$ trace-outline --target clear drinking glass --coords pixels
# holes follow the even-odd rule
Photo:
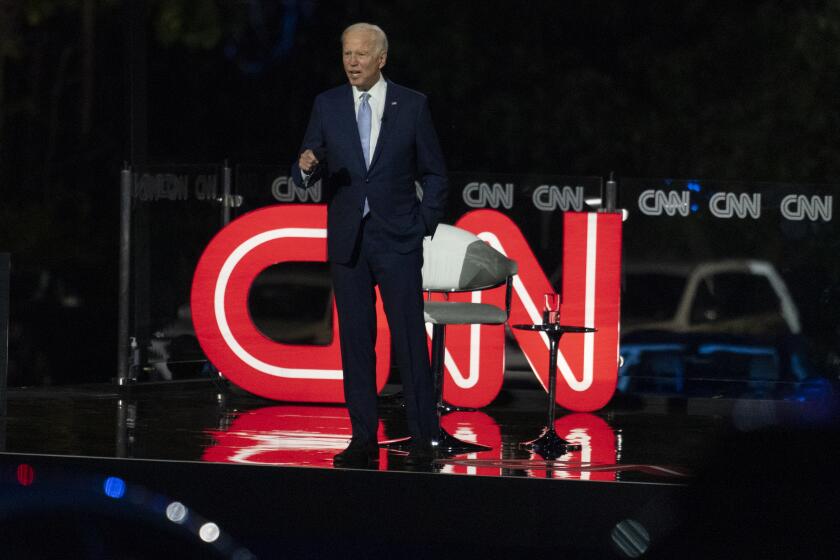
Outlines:
[[[561,295],[558,293],[552,292],[548,292],[544,294],[543,324],[552,323],[559,323],[559,313],[561,301]]]

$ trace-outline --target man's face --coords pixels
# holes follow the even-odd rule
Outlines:
[[[379,80],[380,70],[385,64],[387,53],[378,51],[378,47],[373,33],[368,31],[351,31],[345,35],[343,43],[343,65],[350,84],[364,91],[368,90]]]

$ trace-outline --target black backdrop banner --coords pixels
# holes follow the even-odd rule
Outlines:
[[[678,369],[682,380],[665,383],[674,392],[685,392],[685,377],[691,377],[692,364],[709,362],[738,380],[798,381],[815,376],[833,379],[838,374],[840,334],[840,236],[835,219],[834,186],[677,179],[618,178],[618,207],[623,213],[622,357],[630,362],[623,367],[619,390],[630,388],[626,376],[657,377]],[[289,179],[289,166],[243,165],[235,166],[232,183],[225,191],[222,166],[160,166],[134,171],[134,311],[136,336],[149,348],[147,374],[153,378],[177,378],[179,367],[192,374],[196,367],[176,365],[204,359],[192,336],[188,305],[192,273],[204,247],[228,220],[264,206],[289,203],[322,204],[329,198],[319,184],[300,190]],[[600,177],[451,172],[446,222],[452,223],[473,209],[492,208],[506,214],[520,227],[551,284],[561,285],[562,213],[601,210],[604,180]],[[683,348],[688,339],[703,356],[661,355],[644,366],[647,349],[660,345]],[[735,349],[725,368],[719,364],[721,348]],[[326,267],[314,267],[307,274],[326,275]],[[772,372],[766,364],[777,363]]]

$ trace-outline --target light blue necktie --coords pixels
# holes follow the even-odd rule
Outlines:
[[[357,119],[357,124],[363,152],[366,168],[370,163],[370,147],[371,125],[371,108],[368,102],[370,94],[366,92],[361,94],[361,101],[358,112]],[[369,206],[367,198],[364,199],[363,216],[366,216],[369,212]]]

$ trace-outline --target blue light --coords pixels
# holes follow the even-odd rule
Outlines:
[[[805,380],[808,376],[808,372],[805,367],[799,354],[798,353],[794,353],[791,358],[791,368],[794,375],[798,380]]]
[[[695,213],[699,211],[699,206],[697,203],[693,203],[690,205],[690,209],[692,213]]]
[[[639,363],[643,353],[658,352],[680,352],[684,351],[685,345],[681,344],[665,343],[657,344],[632,343],[628,344],[622,344],[620,350],[621,355],[625,360],[619,371],[627,371],[628,368]]]
[[[695,192],[700,192],[702,189],[701,185],[697,182],[691,181],[687,183],[687,190]]]
[[[115,477],[108,477],[104,484],[104,491],[107,496],[116,499],[122,498],[124,496],[126,489],[126,484],[122,479]]]
[[[699,347],[697,351],[699,355],[705,355],[722,352],[744,355],[761,356],[768,356],[776,359],[776,351],[771,347],[757,346],[739,345],[719,343],[717,344],[705,344]]]

